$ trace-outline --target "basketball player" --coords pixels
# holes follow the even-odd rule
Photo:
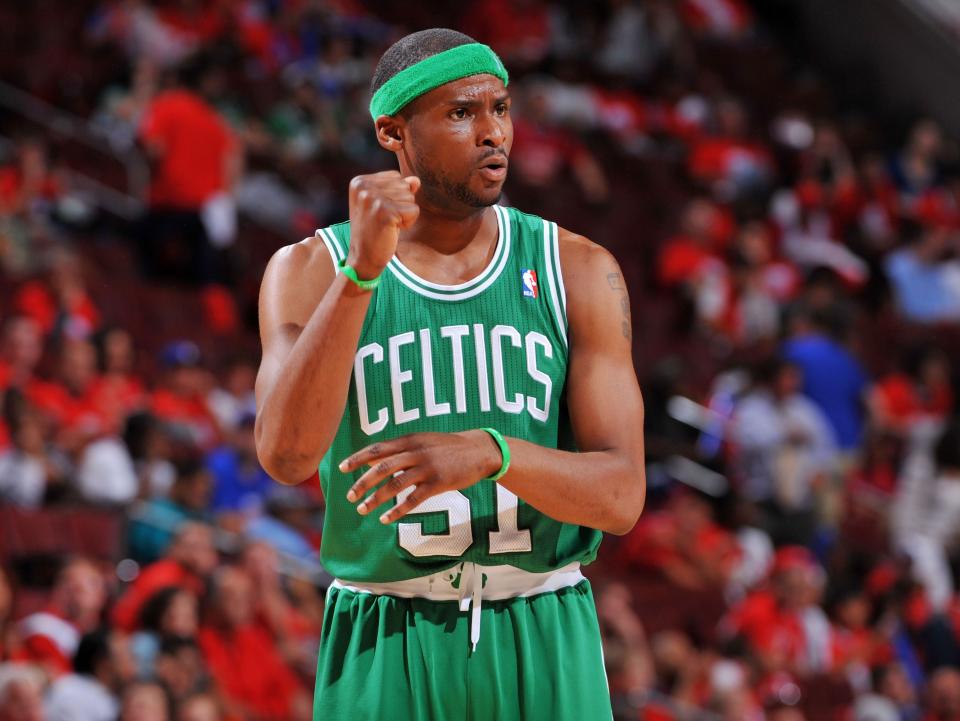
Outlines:
[[[622,275],[612,255],[593,243],[540,218],[498,205],[512,141],[507,72],[491,49],[451,30],[437,29],[410,34],[386,50],[374,74],[371,112],[379,145],[396,155],[400,170],[355,177],[349,187],[350,219],[276,253],[266,269],[259,302],[263,357],[257,380],[257,449],[263,465],[279,482],[296,483],[312,475],[319,464],[326,504],[321,560],[336,579],[328,593],[316,683],[315,720],[606,721],[612,718],[595,607],[580,565],[594,559],[602,532],[625,533],[633,526],[643,506],[645,491],[641,396],[631,360],[629,303]]]

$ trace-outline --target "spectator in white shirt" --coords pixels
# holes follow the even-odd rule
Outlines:
[[[809,525],[814,506],[814,492],[836,461],[837,446],[828,420],[813,402],[800,393],[802,374],[796,366],[784,360],[775,359],[761,364],[754,373],[754,387],[737,404],[732,418],[733,468],[746,499],[759,504],[772,515],[780,528],[769,528],[775,541],[803,543],[811,529]],[[792,530],[784,522],[791,518],[798,522],[803,516],[807,518]]]
[[[135,668],[125,634],[107,629],[101,629],[84,635],[74,657],[74,673],[60,677],[53,683],[48,694],[46,708],[49,721],[115,721],[120,710],[117,694],[124,684],[132,680]]]

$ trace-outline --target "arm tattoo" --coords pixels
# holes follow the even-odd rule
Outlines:
[[[620,304],[623,315],[622,324],[622,331],[624,338],[630,340],[632,336],[632,329],[630,305],[629,300],[624,282],[620,273],[609,273],[607,276],[607,281],[610,288],[614,291],[620,293]]]

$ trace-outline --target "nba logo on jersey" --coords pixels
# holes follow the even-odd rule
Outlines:
[[[526,269],[521,270],[522,288],[522,294],[524,297],[528,297],[536,299],[538,296],[538,286],[536,270]]]

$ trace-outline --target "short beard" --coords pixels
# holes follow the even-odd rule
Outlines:
[[[472,208],[482,208],[497,204],[501,198],[502,190],[493,200],[487,200],[474,193],[466,183],[456,182],[445,174],[431,170],[424,164],[415,161],[413,164],[415,173],[419,177],[424,188],[434,196],[456,200],[465,205]]]

